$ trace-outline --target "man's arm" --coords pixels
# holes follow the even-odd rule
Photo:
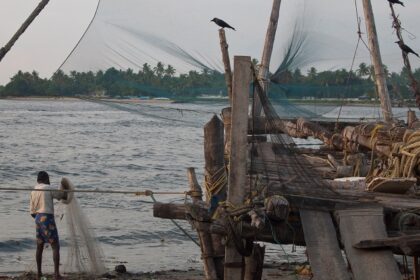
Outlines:
[[[51,192],[53,199],[55,199],[59,200],[64,199],[64,200],[68,198],[67,197],[68,193],[62,190],[59,189],[55,189],[51,191]]]

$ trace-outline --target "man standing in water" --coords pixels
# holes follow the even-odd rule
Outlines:
[[[54,217],[54,208],[53,199],[66,199],[67,193],[51,187],[48,173],[44,171],[40,171],[38,174],[37,181],[38,184],[33,188],[36,190],[31,192],[30,203],[30,214],[35,218],[37,246],[36,254],[36,258],[38,275],[38,279],[42,277],[42,256],[45,243],[49,243],[53,251],[53,255],[55,279],[60,279],[61,277],[59,271],[60,254],[59,251],[60,249],[58,233]],[[42,191],[35,191],[40,190]]]

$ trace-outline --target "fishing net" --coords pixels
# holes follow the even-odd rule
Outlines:
[[[103,253],[99,244],[95,238],[95,235],[87,216],[83,212],[75,196],[74,197],[72,192],[71,195],[63,202],[66,204],[65,211],[65,217],[67,226],[68,246],[68,253],[66,262],[64,266],[64,272],[71,272],[84,273],[94,275],[100,275],[106,272],[104,261]],[[63,188],[70,190],[74,189],[73,185],[67,178],[63,178],[62,183]]]
[[[235,14],[219,15],[236,27],[237,31],[228,31],[226,35],[231,56],[238,54],[248,54],[258,59],[262,50],[254,45],[257,41],[262,48],[272,2],[242,1],[240,6],[234,1],[229,2],[218,0],[207,3],[199,3],[189,0],[183,0],[176,5],[166,0],[151,1],[127,0],[122,1],[100,0],[93,18],[85,33],[59,69],[67,73],[74,71],[105,71],[112,67],[119,70],[132,69],[135,75],[139,71],[144,71],[144,64],[148,64],[152,74],[158,62],[175,67],[177,75],[191,71],[223,72],[217,29],[210,21],[218,7],[223,6],[224,10],[235,9]],[[325,100],[330,98],[347,100],[362,97],[372,99],[377,97],[372,78],[359,71],[358,66],[363,62],[370,66],[370,56],[368,48],[361,42],[355,54],[355,48],[358,38],[357,29],[360,22],[363,41],[367,41],[360,1],[339,3],[324,0],[300,1],[282,1],[276,42],[274,46],[271,67],[272,75],[268,95],[278,114],[283,117],[296,117],[319,118],[328,111],[321,111],[317,108],[302,106],[302,100]],[[203,95],[227,95],[222,74],[217,79],[205,84],[198,84],[190,76],[191,86],[180,89],[156,86],[152,79],[147,81],[130,77],[106,89],[108,95],[117,96],[123,92],[130,92],[132,96],[166,97],[179,101],[191,102]],[[392,31],[390,27],[388,2],[374,4],[378,33],[384,35],[380,37],[384,58],[384,64],[391,66],[400,62],[399,49],[395,47]],[[391,91],[391,95],[409,97],[410,93],[403,86],[397,92]],[[181,16],[186,5],[191,11],[188,16]],[[333,15],[325,16],[326,10],[321,7],[336,11]],[[247,40],[242,34],[249,34],[253,40]],[[201,76],[198,80],[204,80],[211,76]],[[166,7],[163,17],[160,7]],[[407,30],[413,29],[411,25],[407,25]],[[406,23],[410,23],[413,18],[408,18]],[[402,9],[401,14],[408,17]]]

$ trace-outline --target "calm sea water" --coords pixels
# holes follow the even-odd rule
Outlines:
[[[203,177],[203,126],[214,113],[218,114],[226,104],[158,104],[146,105],[100,104],[81,101],[56,100],[42,101],[24,101],[0,100],[0,187],[30,188],[35,185],[37,171],[48,170],[53,184],[57,184],[63,176],[68,177],[78,188],[89,189],[139,191],[143,190],[184,192],[187,188],[186,169],[194,166],[201,182]],[[105,254],[107,267],[111,269],[117,264],[124,263],[131,272],[171,269],[201,268],[199,248],[181,233],[170,221],[153,218],[151,198],[130,195],[100,194],[78,194],[78,199],[93,226]],[[0,192],[0,275],[26,271],[35,269],[35,232],[34,223],[28,212],[29,192]],[[374,108],[358,107],[344,107],[342,116],[361,117],[376,117],[378,110]],[[57,219],[62,246],[62,262],[66,261],[66,235],[65,222]],[[285,259],[283,251],[275,246],[269,246],[267,251],[270,259]],[[323,114],[337,116],[337,107],[305,107]],[[183,195],[155,196],[158,201],[183,203]],[[48,249],[44,257],[47,272],[52,270],[51,253]],[[287,246],[289,257],[302,258],[302,248],[293,254]],[[56,215],[63,213],[63,205],[56,203]],[[182,226],[194,235],[188,223],[181,222]],[[398,112],[403,115],[404,108]]]

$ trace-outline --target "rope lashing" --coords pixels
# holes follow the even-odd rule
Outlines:
[[[207,199],[208,200],[214,195],[219,193],[227,184],[227,174],[225,166],[224,166],[212,174],[209,173],[211,172],[206,171],[204,186],[205,186]]]

